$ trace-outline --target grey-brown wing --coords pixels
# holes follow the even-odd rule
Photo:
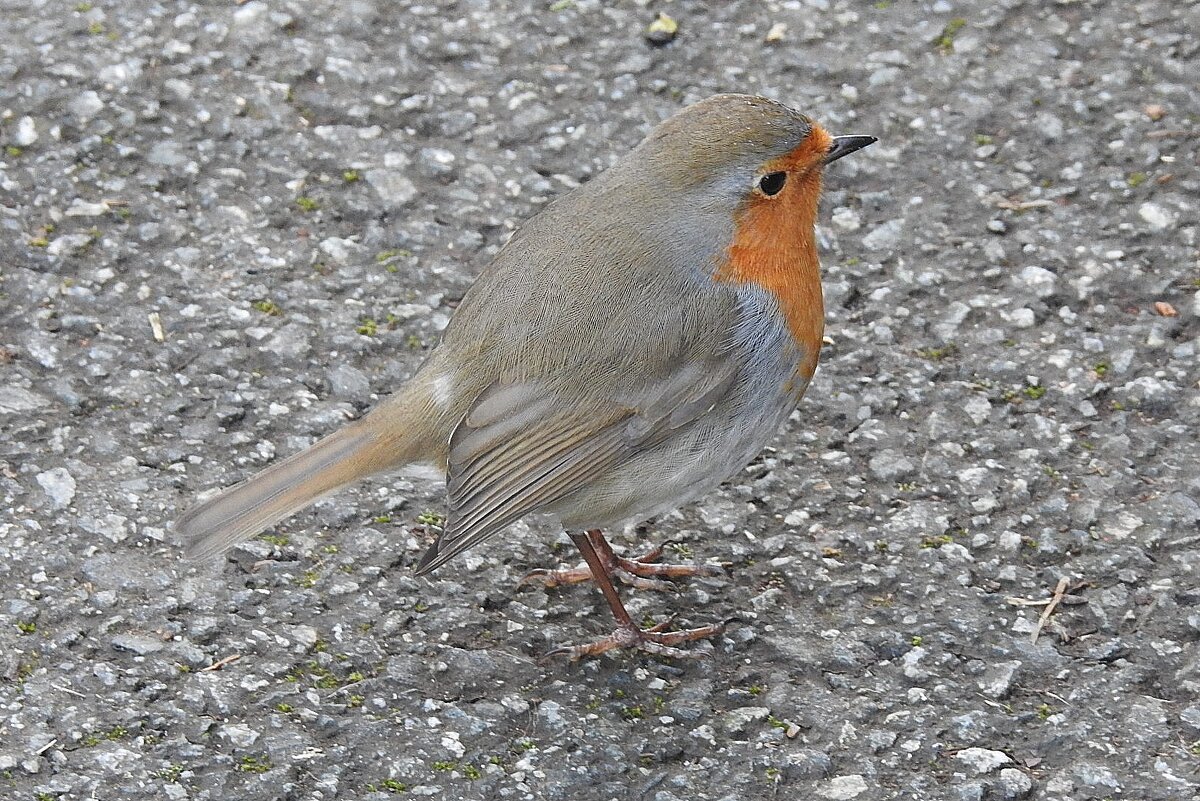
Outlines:
[[[447,474],[449,511],[445,531],[417,565],[417,574],[429,572],[459,553],[531,513],[544,508],[615,469],[630,456],[669,437],[672,432],[702,417],[726,395],[737,378],[736,368],[726,359],[684,364],[669,375],[642,388],[636,396],[596,400],[574,392],[574,403],[534,382],[493,385],[482,394],[451,437]]]

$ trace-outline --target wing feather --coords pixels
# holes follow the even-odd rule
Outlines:
[[[621,466],[621,462],[647,448],[653,447],[679,429],[707,415],[734,387],[739,372],[729,359],[715,359],[678,364],[668,375],[641,388],[637,396],[606,401],[579,397],[567,409],[567,399],[534,382],[494,385],[483,392],[451,436],[448,464],[449,513],[445,530],[420,561],[415,572],[422,575],[530,513],[543,509]]]
[[[471,480],[460,481],[452,463],[448,485],[454,488],[450,493],[450,512],[444,532],[422,559],[415,571],[419,574],[429,572],[454,556],[533,511],[545,506],[610,469],[627,447],[621,427],[633,410],[619,410],[601,424],[584,425],[577,419],[562,417],[542,423],[540,435],[509,442],[480,456],[486,467],[471,473]],[[469,468],[473,464],[464,460],[463,464]]]

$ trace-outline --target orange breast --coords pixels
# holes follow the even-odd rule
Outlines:
[[[715,273],[716,280],[756,284],[774,295],[789,330],[800,348],[802,356],[798,371],[806,380],[815,372],[823,335],[824,311],[814,227],[821,188],[821,165],[832,139],[824,130],[814,125],[812,134],[796,150],[765,166],[765,172],[785,170],[790,174],[783,190],[773,198],[752,194],[739,211],[735,224],[735,235],[726,257]]]

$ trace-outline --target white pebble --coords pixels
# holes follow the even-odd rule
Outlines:
[[[1138,209],[1139,217],[1144,221],[1154,230],[1163,230],[1173,226],[1176,220],[1176,215],[1172,212],[1155,203],[1145,202]]]
[[[13,144],[20,147],[26,147],[36,142],[38,138],[38,135],[34,121],[31,116],[23,116],[18,122],[12,137]]]
[[[73,499],[76,493],[76,482],[69,472],[65,468],[59,467],[37,474],[36,480],[51,501],[54,509],[62,509],[67,507]]]

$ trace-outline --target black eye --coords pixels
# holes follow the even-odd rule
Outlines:
[[[782,171],[765,174],[761,177],[758,183],[758,187],[763,194],[767,196],[774,196],[782,190],[787,180],[787,173]]]

